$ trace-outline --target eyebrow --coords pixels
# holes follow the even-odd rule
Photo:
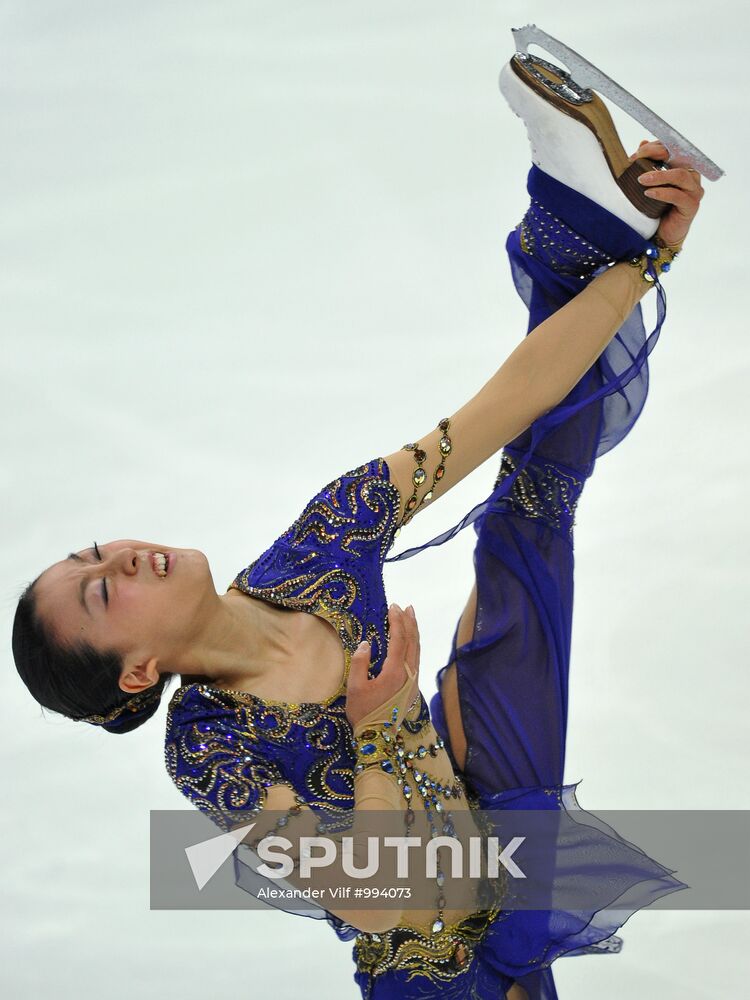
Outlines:
[[[92,615],[87,605],[85,598],[85,591],[87,582],[85,577],[83,577],[79,585],[78,592],[79,602],[88,615]],[[83,563],[85,562],[80,555],[72,552],[68,554],[67,558],[71,560]]]

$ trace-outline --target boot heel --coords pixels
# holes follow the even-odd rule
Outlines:
[[[586,126],[595,136],[604,155],[613,178],[636,210],[651,219],[658,219],[671,207],[667,204],[655,202],[645,196],[644,190],[636,179],[640,174],[661,168],[662,164],[642,157],[632,163],[621,142],[610,114],[604,102],[594,92],[582,90],[562,69],[536,57],[526,54],[517,54],[511,59],[510,67],[520,80],[543,99],[560,111]]]
[[[620,176],[616,179],[619,187],[639,211],[653,219],[659,219],[671,206],[664,203],[657,202],[645,196],[644,189],[637,179],[641,174],[663,168],[663,163],[644,158],[638,158],[626,168]]]

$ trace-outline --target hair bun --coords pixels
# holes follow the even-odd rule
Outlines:
[[[125,700],[105,714],[95,714],[81,717],[76,721],[83,721],[102,728],[111,733],[122,734],[129,732],[141,725],[156,712],[159,706],[163,690],[171,674],[162,676],[156,684]]]
[[[107,732],[115,734],[124,734],[137,728],[155,714],[159,707],[164,684],[157,689],[148,689],[155,692],[148,701],[133,710],[129,710],[127,701],[123,711],[114,718],[99,724]]]

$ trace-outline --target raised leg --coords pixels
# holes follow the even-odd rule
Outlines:
[[[435,728],[444,728],[454,761],[475,788],[495,792],[513,788],[562,783],[567,713],[567,682],[572,614],[573,554],[569,527],[558,523],[573,516],[570,509],[561,504],[559,484],[551,462],[527,467],[508,497],[484,521],[474,556],[475,582],[456,629],[450,663],[439,674],[440,705],[433,702]],[[505,462],[501,476],[510,475],[511,462]]]
[[[637,309],[605,352],[560,404],[542,418],[543,426],[534,425],[505,447],[501,468],[491,502],[476,527],[475,585],[458,623],[449,662],[438,676],[439,695],[433,703],[433,720],[450,745],[454,761],[477,791],[497,792],[516,787],[559,785],[563,779],[573,596],[573,523],[578,499],[598,457],[625,437],[641,412],[648,388],[647,338]],[[507,243],[515,282],[530,311],[529,330],[574,296],[603,264],[624,254],[633,232],[603,209],[534,168],[529,176],[530,210]]]

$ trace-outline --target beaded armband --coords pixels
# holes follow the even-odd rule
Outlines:
[[[681,247],[672,248],[667,246],[661,238],[657,237],[647,245],[646,249],[640,256],[632,258],[629,263],[638,269],[644,281],[650,284],[656,283],[660,275],[669,271],[674,260],[680,251]]]
[[[423,761],[436,757],[445,744],[441,737],[428,746],[420,744],[415,751],[407,749],[402,733],[402,725],[398,723],[398,707],[393,707],[391,721],[382,722],[380,730],[371,727],[363,730],[357,742],[357,762],[354,773],[360,773],[369,768],[376,767],[386,773],[395,776],[406,803],[405,822],[407,837],[415,819],[412,800],[417,798],[422,801],[430,829],[431,838],[438,836],[438,818],[441,822],[440,835],[451,836],[455,831],[449,809],[450,800],[461,798],[465,793],[460,779],[449,785],[435,780],[423,770]],[[439,934],[445,928],[444,915],[446,900],[443,894],[445,876],[438,854],[436,916],[431,927],[432,934]]]

